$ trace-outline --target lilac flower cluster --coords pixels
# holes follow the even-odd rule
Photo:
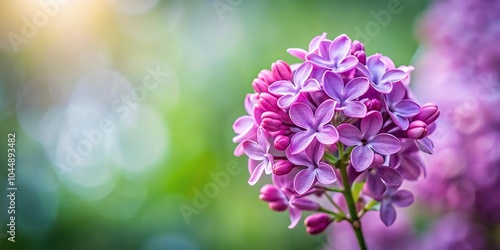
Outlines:
[[[331,222],[347,220],[356,231],[360,229],[360,217],[370,210],[380,210],[380,217],[387,226],[391,225],[396,217],[394,206],[408,207],[413,201],[413,193],[400,189],[403,180],[416,180],[425,170],[419,151],[432,154],[434,146],[428,136],[434,131],[439,111],[435,104],[419,105],[413,98],[408,87],[412,66],[396,67],[390,58],[379,54],[367,56],[362,43],[342,34],[333,40],[326,39],[326,33],[311,40],[307,51],[302,49],[288,49],[289,54],[302,60],[300,64],[290,65],[283,61],[273,63],[270,70],[262,70],[252,84],[255,92],[247,95],[245,101],[246,115],[237,119],[232,127],[237,135],[232,140],[238,144],[234,152],[236,156],[248,155],[249,184],[254,185],[266,175],[271,175],[272,183],[264,185],[261,190],[260,199],[269,203],[271,209],[277,211],[289,210],[292,229],[300,220],[302,211],[316,211],[305,220],[307,231],[312,234],[321,233]]]

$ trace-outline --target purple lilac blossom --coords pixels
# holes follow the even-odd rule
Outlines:
[[[288,49],[290,54],[302,61],[291,68],[286,62],[279,60],[271,65],[271,70],[263,69],[251,83],[255,93],[248,95],[245,102],[246,115],[237,119],[233,126],[236,136],[233,140],[238,144],[235,155],[246,154],[249,158],[248,164],[250,175],[249,183],[253,185],[265,180],[261,177],[264,173],[272,176],[272,183],[266,183],[261,190],[260,199],[268,203],[271,209],[277,211],[290,211],[291,229],[299,222],[303,211],[313,211],[305,222],[308,234],[321,233],[331,225],[344,220],[354,221],[353,209],[362,216],[367,211],[377,210],[385,225],[390,226],[396,218],[395,206],[409,206],[413,200],[413,193],[399,188],[405,180],[416,180],[425,170],[419,151],[430,152],[434,149],[430,138],[435,130],[434,122],[439,115],[439,109],[432,103],[420,107],[409,90],[411,66],[396,67],[389,57],[378,54],[367,56],[362,43],[341,35],[332,40],[326,39],[326,33],[314,38],[310,43],[308,51],[300,49]],[[347,199],[346,184],[349,188],[356,186],[354,195]]]

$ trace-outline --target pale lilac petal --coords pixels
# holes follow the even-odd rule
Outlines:
[[[303,131],[295,134],[291,139],[290,146],[289,146],[291,154],[296,154],[306,149],[311,143],[315,137],[315,133],[307,131]]]
[[[305,151],[301,151],[301,152],[296,154],[292,154],[290,147],[286,150],[286,156],[289,161],[294,164],[298,166],[314,166],[310,157]]]
[[[255,185],[258,181],[260,178],[263,172],[264,172],[265,164],[266,163],[262,162],[258,165],[257,165],[251,174],[250,179],[249,177],[248,183],[251,185]]]
[[[240,156],[244,154],[243,145],[243,143],[239,143],[236,147],[234,151],[234,155],[236,156]]]
[[[364,136],[365,138],[369,138],[374,136],[379,132],[382,127],[383,121],[381,113],[377,111],[372,111],[368,113],[366,117],[362,119],[360,126],[361,132]]]
[[[321,67],[326,68],[332,68],[334,65],[328,60],[316,54],[308,54],[305,59]]]
[[[352,102],[347,102],[344,104],[344,108],[343,112],[345,116],[357,118],[362,118],[366,116],[367,110],[366,106],[362,103],[357,101],[350,101]]]
[[[296,103],[290,107],[289,116],[293,123],[298,126],[305,129],[309,129],[313,128],[315,129],[314,125],[315,117],[313,114],[313,112],[309,106],[305,104],[301,103]]]
[[[414,198],[413,193],[407,190],[399,190],[393,195],[392,199],[393,203],[401,207],[405,207],[409,206],[414,202]]]
[[[392,204],[388,202],[382,202],[380,212],[380,217],[386,226],[389,226],[393,224],[396,218],[396,211]]]
[[[411,100],[403,100],[393,106],[392,111],[404,117],[410,117],[414,116],[420,112],[421,107],[415,102]]]
[[[374,137],[367,145],[377,152],[383,155],[388,155],[396,153],[402,148],[402,144],[399,139],[398,139],[394,136],[393,135],[384,133],[385,134],[379,134]]]
[[[393,88],[391,92],[385,96],[387,97],[387,102],[390,104],[394,103],[398,103],[399,101],[403,100],[406,93],[406,89],[404,85],[402,83],[398,82],[397,82],[393,84]]]
[[[318,141],[324,144],[328,145],[335,144],[339,139],[339,135],[337,130],[335,129],[333,125],[329,125],[322,127],[318,133],[316,133],[316,137]]]
[[[262,161],[254,160],[250,158],[248,160],[248,168],[249,174],[252,174],[255,169]]]
[[[318,45],[319,55],[324,58],[326,59],[330,59],[329,54],[330,46],[332,42],[327,40],[322,40],[324,41],[320,41]]]
[[[258,143],[261,147],[262,151],[266,153],[268,152],[270,148],[270,144],[267,139],[267,136],[264,129],[261,127],[259,127],[257,134],[257,141]]]
[[[384,166],[380,166],[382,167],[377,168],[377,173],[380,177],[382,179],[389,185],[392,186],[400,186],[403,180],[402,179],[400,175],[397,171],[390,167]]]
[[[353,56],[349,56],[345,58],[337,65],[338,66],[334,69],[331,70],[338,73],[341,73],[352,69],[355,68],[358,63],[358,61],[357,57]]]
[[[330,123],[334,115],[334,114],[336,103],[334,100],[329,99],[322,103],[317,109],[315,113],[315,121],[314,128],[317,128],[326,124]]]
[[[256,94],[258,93],[254,93],[252,94],[247,94],[244,101],[244,107],[247,113],[251,116],[253,116],[253,109],[254,105],[257,101],[256,98]]]
[[[264,154],[266,153],[259,144],[253,141],[249,141],[249,140],[243,142],[243,149],[246,155],[250,158],[256,160],[263,160],[264,158]]]
[[[333,72],[329,71],[328,71],[324,73],[323,78],[323,86],[325,93],[333,99],[338,101],[341,102],[344,100],[344,83],[341,77],[337,74]]]
[[[289,81],[281,80],[275,82],[268,87],[269,92],[273,93],[271,94],[279,95],[296,94],[298,91],[297,87],[293,85],[294,84]]]
[[[433,154],[434,152],[434,145],[432,141],[428,138],[427,137],[420,140],[416,140],[416,143],[419,149],[424,152],[429,154]]]
[[[273,172],[272,169],[273,163],[274,165],[274,160],[273,156],[269,154],[267,159],[267,157],[266,157],[263,162],[264,162],[264,167],[265,173],[269,175],[270,174]]]
[[[294,72],[293,77],[293,82],[294,82],[296,86],[301,86],[310,75],[312,71],[313,67],[311,63],[307,62],[305,62]]]
[[[373,78],[370,72],[366,66],[361,63],[358,62],[358,65],[357,63],[356,68],[359,74],[368,78],[371,79]]]
[[[298,194],[302,194],[308,191],[313,185],[315,181],[315,176],[314,167],[309,167],[298,172],[294,179],[294,186],[295,190]]]
[[[386,71],[381,80],[383,82],[397,82],[402,80],[407,77],[407,75],[404,71],[396,69],[393,69]]]
[[[298,95],[289,94],[291,95],[286,94],[288,95],[281,96],[278,100],[277,102],[278,106],[279,107],[283,109],[289,108],[292,104],[294,104],[297,99],[298,99]]]
[[[409,121],[408,118],[406,118],[392,112],[388,112],[393,122],[399,127],[404,130],[408,129],[409,125]]]
[[[363,171],[368,168],[373,161],[374,157],[374,153],[372,149],[366,146],[363,146],[359,145],[354,148],[351,154],[351,162],[353,167],[359,172]]]
[[[315,170],[316,172],[316,176],[319,182],[326,185],[334,183],[337,179],[336,175],[333,169],[330,165],[326,163],[320,162],[317,169]]]
[[[393,89],[393,84],[390,82],[381,82],[383,83],[376,84],[372,84],[373,88],[379,92],[380,93],[386,94],[392,91]]]
[[[297,225],[301,218],[301,210],[295,207],[291,207],[289,208],[290,218],[291,224],[287,227],[290,229],[294,228]]]
[[[417,180],[417,179],[423,171],[424,175],[426,175],[425,169],[425,165],[422,158],[421,158],[419,154],[415,153],[413,153],[403,158],[398,168],[397,169],[398,171],[404,179],[413,180]]]
[[[321,90],[320,84],[319,83],[316,79],[312,78],[311,78],[307,80],[306,80],[303,85],[301,89],[302,92],[313,92]]]
[[[368,90],[370,85],[368,79],[363,77],[359,77],[353,79],[346,84],[345,89],[345,100],[349,100],[350,101],[355,99],[366,93]]]
[[[339,140],[344,144],[348,146],[353,146],[361,144],[361,141],[363,137],[360,131],[354,126],[350,124],[341,124],[341,125],[337,127],[337,128],[339,135]]]
[[[329,49],[329,59],[334,62],[339,62],[350,54],[351,45],[351,41],[350,38],[345,35],[340,35],[332,41],[332,42]]]
[[[254,119],[250,116],[244,116],[240,117],[234,122],[233,127],[234,132],[237,134],[233,139],[233,142],[241,142],[245,140],[250,139],[254,134],[255,133],[250,133],[252,129],[256,127]]]
[[[306,50],[298,48],[291,48],[286,51],[289,53],[289,54],[302,60],[305,60],[305,57],[308,52]]]
[[[376,54],[367,58],[367,60],[366,64],[372,76],[371,80],[375,82],[376,83],[380,83],[378,82],[382,77],[383,75],[386,71],[386,67],[384,63],[380,60],[381,55],[380,54]]]
[[[313,140],[313,141],[310,146],[306,149],[306,153],[308,156],[312,156],[312,160],[309,166],[315,166],[320,162],[324,155],[325,150],[325,145],[324,145],[317,140]]]
[[[320,45],[320,43],[326,39],[327,33],[325,32],[321,35],[319,35],[313,38],[309,44],[309,48],[308,46],[309,52],[314,52],[314,50],[317,50]],[[329,48],[329,46],[326,47]]]

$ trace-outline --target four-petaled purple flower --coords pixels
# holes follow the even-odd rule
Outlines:
[[[298,68],[296,70],[293,75],[293,83],[289,81],[284,80],[280,80],[275,82],[269,86],[269,91],[273,94],[282,96],[278,100],[277,104],[280,108],[284,109],[288,108],[299,98],[302,93],[313,92],[320,90],[320,86],[317,80],[313,78],[309,78],[314,67],[309,63],[304,63]]]
[[[290,150],[292,154],[296,154],[301,151],[307,148],[315,138],[320,142],[327,145],[336,143],[338,141],[339,135],[334,126],[330,124],[333,117],[336,104],[334,100],[327,100],[319,106],[314,114],[311,108],[307,105],[303,103],[295,103],[290,109],[290,118],[294,124],[306,130],[298,132],[291,138]]]
[[[387,94],[385,100],[384,99],[386,109],[395,124],[399,127],[404,130],[408,129],[409,125],[409,118],[414,116],[418,114],[421,108],[417,103],[409,99],[404,99],[406,94],[406,89],[402,83],[396,82],[391,92]]]
[[[334,183],[337,179],[336,175],[332,167],[328,164],[324,162],[321,162],[324,152],[324,145],[315,140],[306,150],[301,152],[297,154],[292,154],[288,149],[286,153],[287,157],[290,161],[296,165],[301,166],[305,166],[306,168],[298,172],[294,180],[294,188],[297,193],[302,194],[309,190],[314,184],[317,181],[322,184],[326,185]]]
[[[354,78],[345,84],[341,77],[337,74],[330,71],[326,71],[323,77],[323,85],[325,93],[334,100],[338,103],[336,110],[343,111],[344,115],[349,117],[362,118],[366,115],[367,109],[365,105],[361,102],[355,100],[358,98],[365,93],[366,93],[369,88],[369,82],[367,78],[360,77],[358,78]]]
[[[413,193],[407,190],[398,190],[399,187],[395,186],[388,186],[381,199],[376,199],[381,202],[380,215],[381,219],[387,227],[393,224],[396,218],[396,211],[393,205],[395,204],[400,207],[405,207],[409,206],[413,203],[414,199]]]
[[[345,35],[341,35],[332,41],[324,40],[319,44],[319,55],[317,54],[311,53],[306,56],[306,60],[311,62],[318,66],[326,69],[330,69],[336,73],[342,73],[355,68],[358,63],[358,59],[354,56],[350,54],[351,52],[351,42],[350,38]]]
[[[364,191],[372,197],[378,198],[383,195],[386,189],[386,186],[400,186],[403,180],[400,174],[396,170],[391,167],[382,165],[384,161],[383,157],[381,155],[375,154],[374,161],[366,172],[366,184],[364,187]]]
[[[263,172],[267,174],[272,174],[272,167],[274,160],[273,155],[269,153],[270,148],[270,144],[267,139],[264,129],[259,128],[257,134],[257,142],[249,140],[243,142],[243,149],[246,155],[252,160],[261,162],[252,170],[250,178],[247,182],[251,185],[254,185],[260,178]]]
[[[407,74],[403,71],[398,69],[391,69],[387,70],[387,67],[381,59],[382,55],[376,54],[371,56],[367,58],[366,66],[358,63],[357,68],[363,76],[368,77],[371,81],[371,86],[377,91],[384,94],[391,92],[394,82],[398,82],[406,78]]]
[[[362,120],[360,125],[361,131],[356,127],[350,124],[342,124],[337,128],[340,136],[339,140],[344,144],[348,146],[355,146],[351,154],[351,165],[359,172],[363,171],[368,168],[373,161],[374,157],[374,151],[383,155],[389,155],[398,152],[402,146],[400,140],[391,134],[383,133],[378,134],[383,124],[382,115],[377,111],[371,111]]]

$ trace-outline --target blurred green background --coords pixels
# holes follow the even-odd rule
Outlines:
[[[248,174],[245,157],[233,157],[232,124],[237,117],[244,114],[243,102],[245,94],[252,91],[251,83],[262,68],[270,68],[271,63],[279,59],[295,64],[299,60],[286,54],[286,49],[293,47],[306,48],[314,36],[327,32],[330,39],[344,33],[365,43],[368,55],[377,52],[390,56],[397,65],[409,65],[418,45],[414,37],[414,22],[427,5],[423,2],[407,0],[395,1],[240,1],[76,0],[52,1],[11,0],[0,3],[0,139],[0,158],[2,163],[0,209],[0,249],[320,249],[326,246],[325,236],[308,236],[302,223],[292,231],[288,229],[288,213],[274,213],[257,197],[264,182],[252,187],[247,184]],[[7,240],[7,132],[17,133],[16,186],[16,243]],[[107,134],[96,132],[103,120],[111,122],[114,130]],[[144,87],[144,78],[159,80],[151,90]],[[380,21],[377,17],[381,10],[390,14],[388,21]],[[210,173],[230,176],[218,183]],[[399,13],[387,12],[390,4],[398,4]],[[86,152],[76,162],[72,151]],[[192,207],[186,221],[181,208]],[[228,173],[227,167],[241,169],[238,173]],[[202,202],[199,193],[211,196]],[[68,166],[67,157],[78,164]],[[151,72],[159,69],[159,77]],[[87,144],[93,137],[97,143]]]

